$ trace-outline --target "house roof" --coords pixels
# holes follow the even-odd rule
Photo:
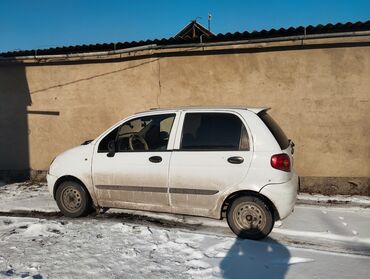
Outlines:
[[[195,20],[193,20],[188,24],[180,31],[176,34],[175,38],[188,39],[193,39],[198,38],[201,36],[209,38],[210,37],[215,35]]]
[[[43,49],[13,51],[0,53],[0,57],[14,57],[21,56],[44,55],[67,54],[107,51],[117,50],[153,44],[162,45],[178,45],[192,43],[199,43],[201,31],[205,33],[210,32],[209,36],[205,36],[202,39],[203,42],[223,42],[240,40],[263,39],[275,38],[300,35],[327,34],[362,31],[370,31],[370,21],[352,23],[351,22],[321,25],[311,26],[313,25],[286,28],[274,29],[249,32],[250,31],[219,34],[215,35],[202,26],[197,22],[195,28],[199,28],[195,34],[197,36],[187,36],[189,24],[184,28],[174,37],[159,39],[140,41],[96,44],[84,45],[66,46]]]

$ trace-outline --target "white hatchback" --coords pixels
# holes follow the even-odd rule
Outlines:
[[[49,189],[63,214],[69,217],[78,217],[88,214],[93,209],[121,208],[202,216],[219,219],[226,218],[231,230],[241,238],[262,239],[270,233],[276,220],[284,219],[292,212],[296,199],[299,180],[292,168],[293,144],[267,112],[267,108],[242,108],[232,107],[210,108],[195,108],[157,109],[135,114],[119,122],[97,138],[67,151],[56,157],[50,166],[47,177]]]

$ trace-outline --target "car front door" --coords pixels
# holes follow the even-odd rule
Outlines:
[[[182,209],[189,214],[202,215],[207,215],[208,212],[216,207],[216,202],[220,194],[228,188],[236,185],[243,181],[247,174],[252,157],[252,153],[249,147],[249,139],[246,127],[242,120],[237,114],[230,112],[188,112],[181,116],[179,127],[183,128],[178,133],[174,151],[172,155],[171,161],[169,182],[171,205],[179,211]]]
[[[176,116],[175,112],[166,114],[158,114],[138,117],[125,122],[114,129],[102,138],[96,145],[92,165],[92,173],[95,191],[101,206],[112,207],[137,208],[144,209],[147,204],[152,210],[154,206],[158,206],[159,211],[164,206],[169,206],[168,185],[168,175],[171,152],[168,148],[174,137],[171,132],[175,122]],[[113,148],[115,152],[108,152]]]

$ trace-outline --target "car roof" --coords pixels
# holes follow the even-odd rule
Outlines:
[[[152,108],[148,111],[139,112],[141,113],[159,111],[178,111],[180,110],[187,111],[198,110],[196,111],[203,110],[248,110],[256,114],[262,111],[265,111],[271,108],[266,107],[256,107],[236,106],[180,106],[182,107],[166,108]]]

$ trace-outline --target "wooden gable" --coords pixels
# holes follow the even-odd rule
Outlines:
[[[206,28],[200,24],[195,20],[193,20],[187,25],[179,32],[176,34],[175,38],[190,39],[198,38],[201,36],[208,38],[209,37],[213,36],[215,35]]]

